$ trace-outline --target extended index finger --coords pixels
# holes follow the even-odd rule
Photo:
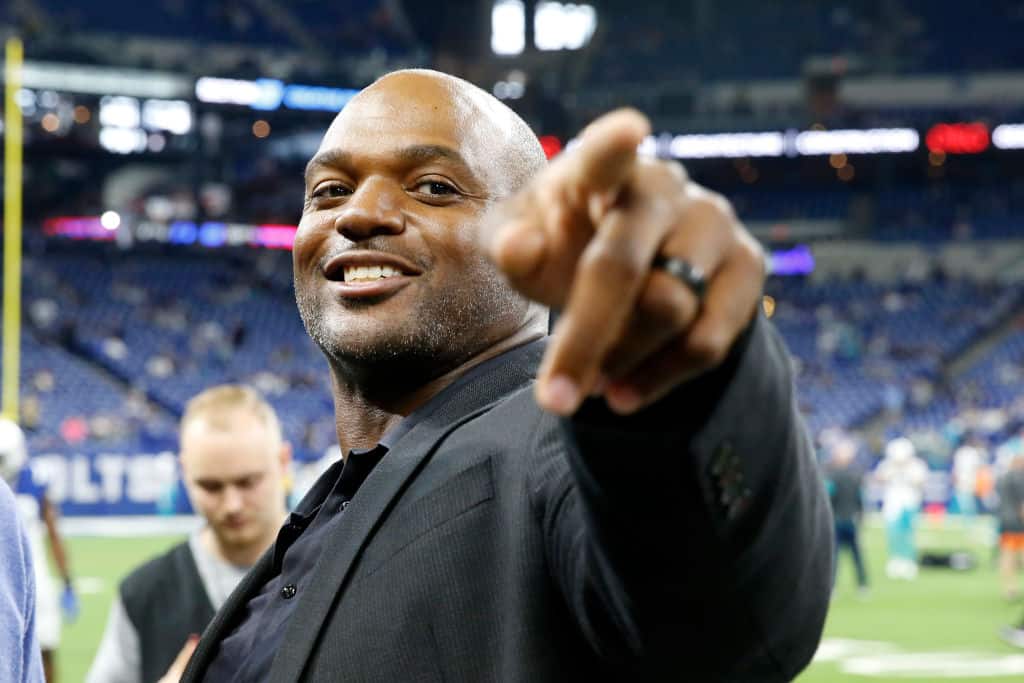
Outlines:
[[[582,133],[579,144],[557,159],[522,192],[493,207],[482,229],[480,238],[485,250],[514,286],[527,296],[547,305],[561,307],[564,303],[578,259],[611,205],[635,172],[637,147],[650,129],[646,118],[635,110],[621,109],[599,118]]]
[[[639,145],[650,132],[650,123],[644,115],[634,109],[624,108],[609,113],[597,119],[584,130],[580,137],[578,146],[550,169],[556,181],[564,184],[566,195],[581,208],[586,204],[594,228],[599,223],[604,210],[612,201],[615,195],[628,181],[632,175]],[[559,169],[559,163],[564,161],[565,167]]]

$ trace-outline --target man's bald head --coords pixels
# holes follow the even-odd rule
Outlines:
[[[365,120],[365,104],[373,103],[378,111],[381,103],[386,103],[384,111],[391,110],[396,117],[408,114],[409,108],[428,107],[439,116],[454,116],[457,125],[472,129],[471,136],[478,140],[480,158],[471,160],[501,171],[500,184],[492,186],[494,200],[517,192],[547,165],[547,159],[536,135],[522,118],[494,96],[470,82],[452,75],[428,69],[405,69],[386,74],[364,89],[338,114],[325,135],[321,149],[327,145],[339,128],[347,125],[351,116]]]

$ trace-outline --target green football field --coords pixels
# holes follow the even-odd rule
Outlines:
[[[973,547],[981,563],[973,572],[957,573],[947,570],[923,570],[917,582],[892,582],[883,577],[884,551],[882,531],[873,527],[865,533],[873,589],[867,597],[858,596],[852,586],[852,571],[847,558],[841,565],[838,585],[819,657],[797,681],[801,683],[826,683],[932,681],[1024,682],[1024,651],[1006,646],[996,636],[997,627],[1024,614],[1024,605],[1007,605],[1000,597],[997,579],[987,548],[976,538]],[[179,537],[164,536],[137,538],[76,537],[69,542],[81,596],[82,614],[76,623],[66,625],[58,660],[63,683],[82,681],[101,636],[107,612],[118,579],[139,562],[171,546]],[[922,529],[920,542],[925,547],[945,548],[968,546],[966,535],[956,523]]]

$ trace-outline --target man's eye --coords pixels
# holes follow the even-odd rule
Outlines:
[[[314,190],[311,196],[317,198],[335,198],[347,196],[351,193],[349,189],[343,185],[335,183],[320,186]]]
[[[426,181],[420,183],[413,188],[418,193],[430,195],[447,195],[456,194],[457,190],[452,186],[446,183],[439,181]]]
[[[241,480],[237,483],[238,488],[243,489],[250,489],[254,487],[259,483],[261,478],[257,476],[250,476],[252,477],[247,477]]]

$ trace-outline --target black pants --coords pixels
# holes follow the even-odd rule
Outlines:
[[[862,554],[859,545],[857,523],[852,520],[837,520],[835,524],[836,538],[834,564],[834,573],[838,568],[838,556],[841,548],[847,547],[851,553],[855,567],[858,587],[867,587],[867,577]],[[833,585],[836,579],[833,575]]]

